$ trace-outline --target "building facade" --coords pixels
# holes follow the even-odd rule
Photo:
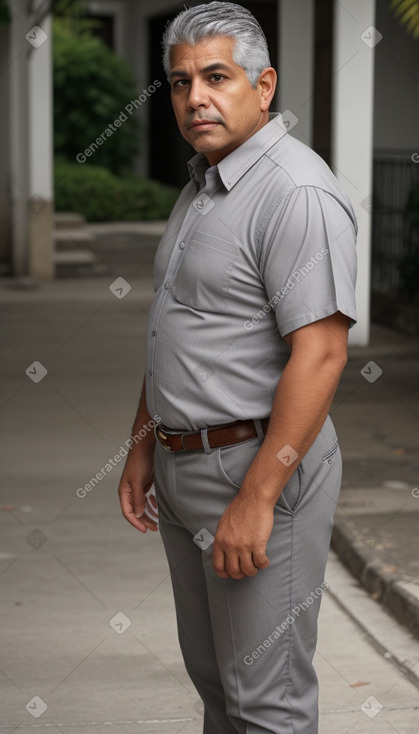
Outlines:
[[[271,52],[271,62],[278,69],[279,83],[273,109],[282,113],[290,133],[315,149],[331,166],[352,201],[359,223],[358,252],[359,256],[358,299],[359,321],[350,336],[353,344],[367,344],[369,336],[371,282],[378,272],[374,260],[371,272],[371,237],[373,225],[380,230],[385,212],[393,207],[394,189],[404,192],[397,203],[401,225],[388,231],[388,272],[403,237],[403,207],[409,189],[419,177],[419,107],[417,103],[419,78],[419,43],[406,33],[390,11],[387,0],[247,0],[242,3],[255,14],[266,33]],[[4,274],[42,278],[53,277],[52,83],[51,78],[51,18],[40,14],[46,3],[14,0],[11,26],[0,31],[0,92],[9,102],[9,115],[1,120],[0,151],[2,159],[0,186],[0,266]],[[120,55],[130,63],[135,72],[139,94],[157,79],[162,83],[136,110],[142,124],[142,149],[134,167],[139,174],[180,186],[187,180],[186,161],[193,151],[178,133],[170,104],[170,92],[161,64],[161,34],[167,22],[182,9],[183,4],[174,0],[89,0],[89,14],[98,21],[98,34]]]

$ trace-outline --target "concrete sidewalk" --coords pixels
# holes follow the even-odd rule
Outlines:
[[[370,345],[367,349],[350,348],[350,358],[334,402],[332,417],[337,429],[344,457],[344,472],[342,493],[335,521],[333,545],[340,557],[356,577],[376,600],[384,603],[415,636],[419,638],[419,536],[418,532],[419,510],[419,340],[373,325]]]
[[[4,469],[1,494],[0,589],[1,596],[0,731],[57,732],[173,734],[199,734],[202,730],[202,706],[184,668],[178,648],[168,569],[158,533],[140,536],[121,517],[116,493],[120,472],[118,457],[130,432],[142,381],[146,320],[152,294],[151,263],[156,233],[141,234],[127,229],[122,246],[116,229],[98,241],[97,252],[103,264],[102,275],[44,283],[34,290],[5,279],[0,281],[0,346],[1,352],[0,423]],[[419,558],[416,526],[417,514],[419,408],[418,341],[375,327],[370,349],[353,349],[332,410],[345,459],[344,480],[333,539],[338,552],[376,598],[395,599],[399,589],[417,599]],[[321,734],[415,733],[419,730],[418,687],[419,644],[364,593],[331,553],[327,576],[330,589],[323,598],[316,663],[321,685]],[[76,494],[112,457],[116,465],[82,498]],[[417,606],[413,601],[408,615],[394,603],[399,619],[416,630]],[[388,644],[385,648],[374,635],[380,630]]]

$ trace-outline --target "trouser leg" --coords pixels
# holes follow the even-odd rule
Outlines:
[[[160,462],[157,449],[155,459],[156,491],[159,507],[159,526],[169,565],[173,589],[177,620],[179,642],[187,671],[204,703],[204,719],[203,734],[236,734],[236,730],[227,715],[225,697],[216,658],[212,627],[210,618],[205,575],[202,562],[202,552],[199,546],[193,542],[191,532],[181,526],[175,511],[176,503],[174,496],[174,457],[164,457],[168,462]]]
[[[233,729],[215,728],[213,732],[236,731],[242,734],[318,734],[317,679],[312,663],[317,637],[317,619],[334,512],[339,492],[341,464],[332,424],[329,420],[283,492],[275,508],[274,528],[267,549],[270,566],[253,577],[240,580],[220,579],[212,570],[211,547],[201,551],[192,539],[203,528],[214,535],[221,514],[237,492],[240,481],[258,448],[257,441],[205,454],[185,454],[168,457],[173,470],[172,497],[168,496],[166,486],[160,491],[163,511],[170,504],[184,530],[184,553],[189,549],[196,560],[194,568],[199,568],[196,553],[201,556],[203,575],[199,572],[199,584],[187,565],[188,572],[172,571],[182,650],[187,668],[213,717],[226,710]],[[190,605],[199,608],[201,627],[195,620],[192,631],[184,628],[191,616]],[[167,556],[174,554],[175,536],[171,539],[164,528]],[[225,703],[213,694],[215,678],[218,692],[221,679]],[[202,650],[202,639],[210,653],[206,661],[197,651]],[[192,589],[199,590],[200,606],[192,600]]]
[[[179,641],[187,671],[204,703],[205,709],[203,734],[236,734],[236,729],[231,723],[227,714],[224,691],[217,663],[209,611],[205,577],[202,565],[202,553],[198,546],[191,542],[191,534],[178,526],[165,523],[164,518],[160,523],[163,540],[168,553],[177,617]]]

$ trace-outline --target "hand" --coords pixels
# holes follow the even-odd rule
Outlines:
[[[212,560],[215,573],[222,578],[229,578],[240,579],[246,576],[254,576],[258,570],[265,568],[269,565],[269,560],[266,554],[266,546],[273,528],[273,506],[262,502],[257,496],[242,495],[239,493],[226,509],[219,522],[214,540]]]
[[[150,514],[156,516],[157,505],[153,496],[145,497],[153,482],[153,475],[152,468],[145,475],[148,479],[144,479],[144,464],[148,464],[133,454],[129,454],[119,485],[118,491],[122,513],[131,525],[141,532],[145,533],[148,529],[154,532],[158,530],[158,523],[149,516],[146,512],[146,507]]]

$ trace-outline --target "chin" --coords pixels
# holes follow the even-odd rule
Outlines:
[[[219,150],[227,146],[229,142],[222,141],[209,133],[200,133],[199,137],[195,136],[188,137],[184,136],[190,145],[198,152],[210,152]]]
[[[192,146],[197,153],[204,153],[202,154],[211,153],[215,153],[221,150],[220,146],[216,146],[193,144]]]

